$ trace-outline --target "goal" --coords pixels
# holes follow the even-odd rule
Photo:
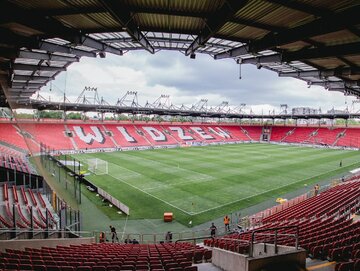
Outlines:
[[[91,172],[97,175],[101,175],[108,174],[108,162],[101,159],[95,158],[93,159],[87,159],[88,169]]]

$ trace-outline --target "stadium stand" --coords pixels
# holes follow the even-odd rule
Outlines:
[[[104,243],[102,244],[59,246],[54,248],[44,247],[40,249],[28,248],[24,250],[6,249],[6,252],[1,252],[1,257],[0,268],[22,270],[105,270],[109,271],[118,270],[141,270],[186,271],[196,271],[199,269],[192,264],[211,260],[211,251],[207,249],[188,243],[181,243],[173,244],[169,243],[163,244],[148,244],[144,245],[136,244],[112,244]]]
[[[29,166],[27,162],[27,161],[20,157],[14,156],[9,155],[0,153],[0,166],[7,168],[14,169],[17,171],[20,171],[28,173],[32,172],[32,170]]]
[[[249,137],[250,140],[255,141],[260,141],[260,139],[262,132],[262,126],[241,126],[241,128],[245,134]]]
[[[34,223],[33,225],[34,229],[46,229],[46,213],[48,214],[50,222],[50,227],[52,228],[56,227],[56,221],[54,218],[53,211],[50,204],[45,196],[39,192],[34,193],[33,189],[25,189],[23,185],[19,187],[15,185],[11,186],[7,183],[0,186],[0,191],[4,204],[1,209],[0,214],[0,220],[4,227],[12,229],[13,227],[14,216],[18,228],[22,229],[31,228],[31,219]],[[32,207],[33,211],[30,211]]]
[[[301,143],[308,144],[321,145],[325,145],[332,146],[337,145],[337,141],[341,139],[345,134],[346,129],[342,128],[331,128],[323,127],[319,128],[311,127],[282,127],[274,126],[272,128],[271,141],[278,142]]]
[[[287,136],[291,134],[291,132],[296,128],[292,127],[287,127],[273,126],[271,130],[271,141],[278,142],[283,142],[283,141]]]
[[[112,148],[116,147],[112,141],[110,140],[110,136],[106,134],[100,125],[83,124],[79,125],[69,125],[68,123],[67,127],[73,132],[72,135],[78,149],[95,148]]]
[[[345,131],[343,128],[337,128],[333,129],[329,128],[319,128],[317,131],[317,132],[309,141],[310,144],[323,145],[327,145],[331,146],[335,145],[337,140],[341,134]]]
[[[177,125],[166,123],[162,124],[156,123],[135,124],[123,123],[103,123],[95,122],[91,124],[80,122],[69,123],[65,124],[60,122],[24,123],[20,124],[28,139],[25,141],[13,124],[2,121],[0,125],[0,130],[7,130],[7,136],[3,137],[0,146],[0,153],[8,153],[21,155],[29,148],[34,153],[39,152],[39,144],[45,142],[48,147],[55,150],[75,150],[98,149],[107,149],[137,147],[169,146],[220,143],[229,143],[239,141],[260,141],[263,131],[263,126],[236,125],[192,124],[181,124]],[[271,126],[270,141],[275,142],[297,144],[323,145],[331,147],[345,147],[360,148],[359,133],[360,129],[354,128],[300,127]]]
[[[151,125],[146,126],[142,125],[137,125],[136,127],[135,125],[136,131],[137,133],[144,137],[145,140],[148,141],[151,146],[158,145],[178,145],[178,141],[177,141],[165,131],[163,127],[159,125],[155,126]]]
[[[299,244],[302,248],[306,249],[308,254],[311,258],[326,259],[330,261],[351,261],[346,263],[339,263],[336,270],[348,270],[347,267],[357,264],[360,254],[360,220],[354,221],[352,215],[360,211],[360,200],[359,196],[360,186],[360,179],[355,179],[340,184],[325,191],[316,196],[307,199],[299,203],[267,217],[262,220],[262,225],[255,230],[294,225],[299,226]],[[249,243],[253,230],[249,230],[243,233],[235,233],[212,239],[203,240],[205,245],[217,247],[245,254],[249,253]],[[288,237],[279,235],[277,240],[279,244],[291,246],[294,241],[289,241]],[[270,242],[274,241],[272,238],[264,235],[256,240],[258,242]],[[289,231],[284,231],[283,234],[289,234]]]
[[[297,127],[289,133],[285,138],[283,138],[282,142],[293,143],[302,143],[306,142],[314,131],[316,131],[316,128],[310,127],[312,128],[301,127]]]
[[[66,134],[66,130],[64,125],[62,124],[46,123],[48,124],[30,123],[23,123],[20,127],[29,133],[29,134],[33,135],[35,140],[39,143],[42,142],[46,142],[50,146],[56,149],[70,149],[74,148],[74,147]]]
[[[354,128],[347,128],[344,132],[344,136],[339,138],[336,144],[338,146],[350,147],[355,148],[360,148],[360,138],[358,133],[358,129]]]
[[[24,139],[22,134],[19,131],[19,130],[14,124],[6,122],[1,122],[0,127],[1,138],[0,142],[7,144],[7,146],[11,147],[20,151],[24,151],[28,149],[28,147]]]

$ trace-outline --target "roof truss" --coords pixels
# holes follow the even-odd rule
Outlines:
[[[272,49],[279,46],[297,41],[306,38],[310,38],[315,36],[329,33],[341,30],[351,25],[360,23],[360,6],[357,6],[338,13],[333,16],[326,16],[318,19],[311,22],[291,29],[287,29],[279,32],[271,32],[263,38],[249,42],[249,43],[240,47],[232,49],[222,53],[215,55],[215,59],[218,59],[241,56],[242,54],[255,53],[268,49]]]
[[[211,15],[211,18],[207,18],[205,28],[201,32],[194,40],[186,50],[184,55],[189,55],[194,52],[200,47],[204,46],[207,41],[226,24],[228,20],[232,18],[247,2],[247,0],[229,0],[224,2],[223,6],[214,14]]]
[[[151,53],[155,53],[155,50],[152,45],[134,22],[131,16],[129,11],[122,1],[110,0],[99,0],[106,9],[120,24],[135,41],[142,45],[144,49],[145,49]]]

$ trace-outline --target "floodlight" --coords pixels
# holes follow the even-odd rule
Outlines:
[[[195,59],[196,58],[196,54],[195,53],[191,53],[190,56],[191,59]]]

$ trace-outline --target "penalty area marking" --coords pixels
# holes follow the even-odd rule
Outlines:
[[[135,189],[152,197],[166,204],[183,212],[188,215],[192,215],[190,213],[182,209],[181,208],[174,205],[158,197],[149,193],[148,192],[133,185],[118,177],[116,177],[110,173],[106,174],[114,178],[115,179],[119,180],[119,181],[124,183]],[[116,166],[118,166],[119,165],[109,162],[107,163],[112,164]],[[130,171],[132,171],[131,169]]]
[[[135,186],[127,182],[126,181],[114,176],[110,174],[106,174],[132,187],[137,190],[142,192],[143,193],[148,195],[162,202],[187,214],[188,215],[190,215],[190,213],[168,202],[156,196],[151,194],[146,191]]]

